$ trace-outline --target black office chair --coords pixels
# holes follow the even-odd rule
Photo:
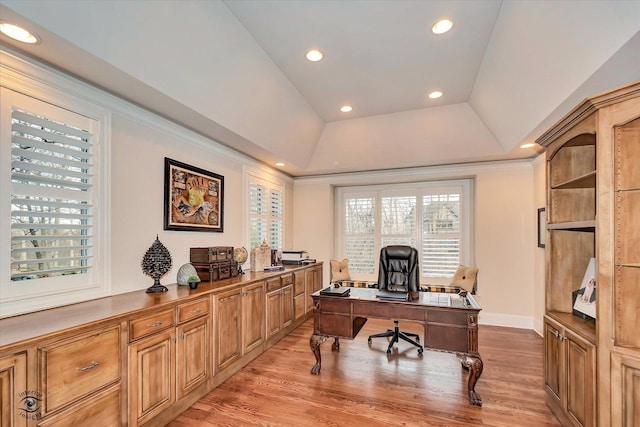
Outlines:
[[[420,275],[418,261],[418,253],[417,249],[407,246],[401,246],[388,246],[381,249],[380,256],[378,283],[379,290],[395,293],[403,293],[407,295],[412,292],[418,292]],[[394,319],[394,330],[389,329],[385,332],[369,336],[368,341],[371,344],[372,338],[385,337],[392,337],[391,341],[386,352],[391,353],[392,346],[401,339],[410,343],[418,348],[418,354],[423,354],[423,346],[419,344],[419,334],[400,332],[398,321]]]

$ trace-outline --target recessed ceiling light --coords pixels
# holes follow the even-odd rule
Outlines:
[[[274,164],[279,167],[284,167],[285,165],[286,164],[282,162],[278,162]]]
[[[320,61],[323,57],[323,53],[318,50],[313,49],[315,50],[310,50],[306,52],[306,57],[309,61],[314,62]]]
[[[442,19],[438,21],[432,26],[432,32],[436,34],[442,34],[447,32],[452,28],[453,24],[452,20],[446,19]]]
[[[534,143],[525,143],[521,145],[520,144],[520,148],[530,148],[536,146],[536,144]]]
[[[435,99],[440,98],[443,94],[443,92],[439,91],[434,91],[430,93],[429,93],[428,97],[431,99]]]
[[[348,105],[343,105],[345,106],[340,107],[340,111],[345,113],[350,112],[352,111],[352,107]]]
[[[18,26],[17,25],[1,21],[0,22],[0,32],[13,39],[24,43],[33,44],[38,44],[40,41],[39,37],[29,31]]]

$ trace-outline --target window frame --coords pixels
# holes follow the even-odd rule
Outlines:
[[[0,251],[0,317],[6,317],[108,296],[111,292],[110,269],[110,187],[108,178],[110,167],[111,113],[99,104],[97,93],[86,85],[71,83],[69,78],[4,52],[0,51],[0,71],[3,75],[1,104],[2,114],[0,149],[0,190],[0,247],[10,249]],[[11,281],[11,199],[12,195],[11,172],[11,105],[26,105],[30,103],[35,106],[39,103],[48,104],[51,108],[64,110],[69,114],[87,118],[95,122],[92,139],[94,146],[95,163],[92,169],[92,185],[95,192],[93,206],[93,245],[91,249],[93,261],[90,275],[77,275]],[[41,110],[24,108],[29,111],[46,116]]]
[[[359,186],[339,186],[335,188],[336,210],[336,220],[334,258],[341,259],[345,257],[345,237],[344,233],[345,221],[345,199],[350,196],[359,195],[368,196],[375,195],[376,213],[374,258],[374,270],[372,274],[357,273],[359,280],[377,280],[378,266],[378,255],[382,245],[381,205],[382,198],[390,196],[398,197],[407,196],[416,196],[416,212],[414,232],[414,238],[421,260],[423,259],[422,246],[422,227],[421,222],[423,195],[443,194],[452,190],[459,191],[461,195],[460,208],[460,249],[459,264],[474,265],[474,257],[473,230],[475,205],[474,192],[474,178],[463,178],[438,181],[428,181],[392,184],[379,184]],[[433,276],[423,276],[421,264],[421,281],[432,283],[447,283],[450,277]]]
[[[244,198],[246,205],[245,225],[243,228],[246,234],[244,239],[250,252],[251,248],[252,220],[253,216],[251,212],[251,185],[256,184],[264,186],[268,192],[272,190],[279,191],[281,196],[281,214],[280,218],[281,224],[281,234],[280,238],[282,247],[273,249],[283,250],[285,245],[286,223],[286,202],[285,183],[275,177],[267,175],[245,168],[245,188],[246,194]],[[267,232],[266,241],[271,247],[271,236],[270,234],[272,218],[270,214],[270,209],[268,206],[266,217],[267,222],[266,225]],[[271,197],[267,194],[267,201]]]

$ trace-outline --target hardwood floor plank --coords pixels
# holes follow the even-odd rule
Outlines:
[[[367,345],[367,336],[382,331],[390,326],[388,321],[370,319],[354,341],[340,340],[340,351],[331,352],[331,341],[322,344],[322,372],[317,376],[309,374],[315,360],[308,345],[313,323],[309,320],[195,404],[168,425],[172,427],[217,426],[392,426],[561,426],[544,402],[542,371],[542,339],[532,331],[488,326],[481,326],[479,330],[479,345],[485,369],[475,388],[483,400],[483,407],[470,406],[467,395],[467,374],[454,354],[426,350],[420,357],[415,347],[403,342],[396,345],[390,355],[386,354],[387,339],[374,339],[371,345]],[[419,325],[403,322],[400,327],[407,332],[423,333]]]

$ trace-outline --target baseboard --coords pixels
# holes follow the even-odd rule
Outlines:
[[[509,327],[535,330],[534,325],[534,320],[532,317],[528,316],[511,315],[496,313],[491,313],[482,311],[479,315],[479,325],[487,325]]]

